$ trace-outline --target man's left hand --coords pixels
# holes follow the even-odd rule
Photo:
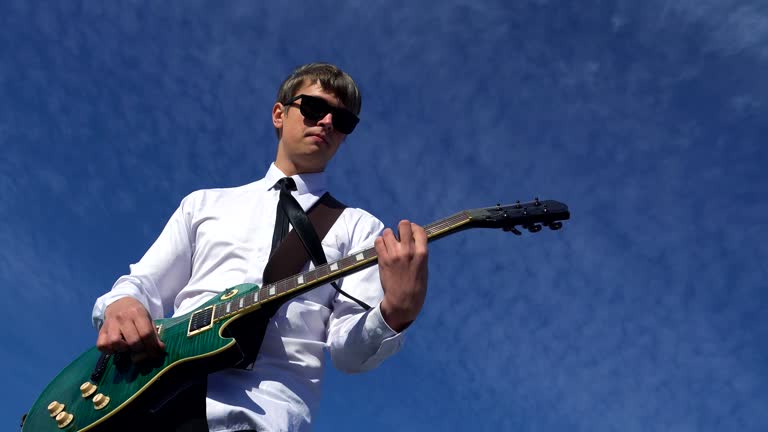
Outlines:
[[[375,241],[375,247],[377,252],[381,283],[384,291],[384,298],[381,303],[380,308],[384,319],[393,330],[401,332],[413,322],[423,306],[427,289],[428,265],[427,236],[425,230],[419,226],[404,219],[398,225],[400,240],[396,238],[392,230],[388,228]]]

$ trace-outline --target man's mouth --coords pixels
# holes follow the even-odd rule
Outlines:
[[[327,139],[328,138],[322,135],[315,134],[311,134],[310,136],[318,138],[323,141],[326,145],[329,144]]]

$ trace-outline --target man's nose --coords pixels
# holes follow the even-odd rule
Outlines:
[[[324,129],[329,131],[333,129],[332,120],[332,113],[328,113],[322,118],[318,121],[318,125],[322,126]]]

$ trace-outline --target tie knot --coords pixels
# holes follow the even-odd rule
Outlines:
[[[293,191],[297,190],[296,184],[294,180],[290,177],[284,177],[277,181],[276,186],[279,190],[283,191],[281,190]]]

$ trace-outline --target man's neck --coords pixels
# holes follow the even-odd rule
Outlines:
[[[303,168],[299,166],[294,163],[287,161],[281,160],[278,157],[274,163],[277,168],[287,176],[292,176],[300,174],[306,174],[319,173],[324,171],[324,169],[315,169]]]

